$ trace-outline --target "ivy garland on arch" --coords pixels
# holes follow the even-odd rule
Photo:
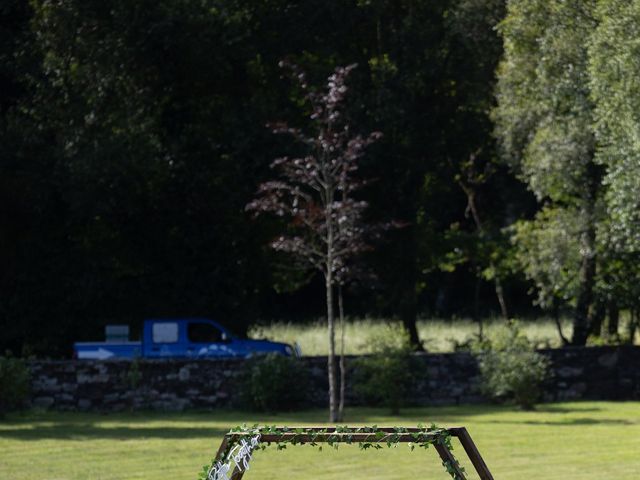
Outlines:
[[[342,443],[359,445],[360,450],[390,448],[395,448],[401,443],[407,443],[411,451],[417,448],[427,449],[432,446],[438,451],[445,468],[453,480],[465,480],[465,469],[460,465],[451,452],[452,448],[451,436],[466,437],[463,444],[482,479],[493,479],[464,428],[448,429],[439,427],[434,424],[427,426],[420,424],[416,427],[378,427],[377,425],[357,427],[342,426],[330,427],[309,427],[261,426],[257,424],[251,426],[244,425],[233,428],[225,436],[215,457],[210,464],[204,466],[198,478],[202,480],[239,480],[248,468],[253,452],[273,447],[277,450],[286,449],[288,445],[307,445],[318,448],[321,452],[324,443],[336,449]],[[486,472],[481,472],[467,447],[468,442],[472,445]]]

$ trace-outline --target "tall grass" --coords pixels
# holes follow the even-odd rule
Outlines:
[[[301,348],[303,355],[311,356],[326,355],[328,352],[326,323],[322,319],[311,323],[299,324],[278,321],[265,326],[253,326],[248,333],[251,338],[263,338],[292,344],[297,343]],[[437,319],[422,319],[417,322],[418,333],[426,350],[432,352],[451,352],[459,345],[463,344],[478,334],[478,323],[468,319],[447,320]],[[367,340],[372,336],[383,331],[385,325],[390,322],[382,319],[365,318],[367,319],[348,319],[345,326],[345,354],[360,354],[371,353],[371,345]],[[522,331],[540,347],[558,347],[562,345],[553,319],[542,318],[537,320],[521,322]],[[503,319],[490,319],[484,321],[484,333],[489,335],[505,323]],[[561,321],[564,335],[570,338],[572,331],[570,320],[565,319]]]

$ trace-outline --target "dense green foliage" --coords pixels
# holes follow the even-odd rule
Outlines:
[[[556,311],[561,306],[570,306],[574,312],[573,344],[584,344],[588,335],[601,335],[605,313],[609,312],[608,334],[616,336],[620,308],[630,309],[632,318],[629,338],[633,338],[638,316],[637,261],[640,254],[638,211],[640,164],[637,151],[637,132],[638,64],[635,57],[639,8],[637,2],[594,0],[581,2],[512,0],[508,2],[507,14],[499,28],[504,40],[504,57],[498,69],[497,96],[498,103],[494,117],[504,159],[537,197],[540,207],[533,220],[520,220],[514,225],[513,236],[517,250],[516,257],[522,270],[535,284],[540,306]]]
[[[493,71],[501,50],[493,28],[503,14],[500,0],[364,2],[271,0],[264,2],[175,1],[109,2],[66,0],[14,1],[3,4],[0,52],[0,199],[1,273],[0,322],[3,332],[0,348],[50,355],[69,355],[72,340],[100,339],[104,323],[132,323],[134,334],[146,316],[210,315],[241,332],[256,319],[288,316],[307,317],[321,315],[320,281],[291,271],[287,262],[266,248],[278,228],[272,221],[254,222],[243,210],[259,184],[270,177],[270,160],[285,150],[282,139],[274,138],[264,124],[278,119],[302,126],[300,95],[281,80],[278,62],[286,56],[309,72],[310,84],[320,84],[336,65],[360,64],[351,81],[352,96],[347,117],[360,133],[377,129],[386,133],[362,167],[362,177],[376,179],[360,195],[370,203],[371,220],[394,219],[407,224],[365,259],[377,277],[346,292],[350,312],[402,317],[418,344],[414,323],[417,312],[465,313],[478,306],[485,314],[498,309],[496,299],[466,294],[479,272],[473,261],[475,249],[468,247],[452,268],[441,269],[452,249],[449,232],[474,231],[473,223],[464,216],[465,197],[454,182],[458,162],[482,148],[482,162],[492,159],[491,125],[486,113],[491,105]],[[478,196],[489,231],[507,225],[507,213],[519,212],[520,187],[501,170],[492,179],[505,188],[481,187]],[[528,308],[521,284],[515,284],[518,306]]]
[[[591,38],[589,67],[591,94],[596,105],[595,114],[595,132],[599,144],[595,159],[606,168],[603,182],[607,188],[605,197],[607,210],[607,221],[602,229],[603,245],[602,250],[608,255],[602,278],[602,289],[611,301],[631,310],[637,323],[640,310],[640,271],[637,267],[640,257],[640,144],[638,137],[639,122],[637,113],[640,100],[640,65],[638,61],[638,20],[640,16],[640,1],[629,1],[605,0],[599,2],[595,13],[598,25]]]
[[[482,391],[490,397],[500,401],[511,400],[525,410],[531,410],[540,399],[542,391],[541,386],[548,375],[549,363],[548,359],[535,351],[534,344],[521,333],[516,324],[511,324],[499,333],[476,342],[473,349],[478,360],[482,378]]]
[[[246,406],[251,410],[267,412],[292,411],[306,400],[308,379],[308,370],[297,357],[287,357],[274,353],[263,355],[257,355],[245,363],[241,395]]]
[[[590,309],[593,303],[596,269],[596,228],[600,217],[598,205],[601,194],[600,171],[594,161],[593,104],[590,97],[587,48],[589,37],[594,28],[593,13],[595,1],[575,2],[536,0],[513,0],[508,3],[508,12],[500,27],[504,42],[504,57],[498,69],[496,130],[501,142],[503,156],[536,196],[542,207],[533,221],[523,221],[515,238],[526,274],[539,286],[539,303],[548,304],[558,299],[568,300],[575,308],[573,343],[584,344],[588,335]],[[565,227],[571,240],[557,242],[559,224],[564,224],[567,218],[572,220]]]
[[[640,146],[638,135],[639,120],[637,114],[640,103],[640,63],[638,59],[638,21],[640,17],[640,1],[601,0],[595,13],[598,26],[591,38],[589,73],[596,118],[595,132],[599,140],[597,160],[607,167],[604,182],[607,186],[607,204],[611,222],[612,241],[619,250],[631,250],[637,252],[640,248]]]
[[[30,374],[24,360],[7,355],[5,356],[0,356],[0,416],[6,412],[24,407],[27,401],[30,390]]]
[[[588,335],[599,335],[607,312],[610,332],[617,332],[618,311],[629,310],[639,319],[638,289],[640,245],[637,120],[638,63],[635,57],[639,3],[616,0],[563,1],[559,0],[359,0],[173,1],[8,0],[0,8],[0,313],[0,350],[66,357],[74,340],[99,339],[105,323],[131,323],[135,334],[145,317],[200,315],[212,316],[241,333],[260,319],[317,317],[323,312],[321,279],[292,269],[287,260],[266,247],[283,225],[272,219],[253,221],[244,209],[259,185],[273,176],[268,164],[288,148],[264,126],[277,119],[292,125],[308,125],[302,92],[283,81],[277,63],[285,57],[309,73],[309,85],[320,85],[337,65],[359,64],[350,81],[350,101],[344,113],[355,134],[379,130],[385,137],[369,150],[358,175],[374,180],[356,195],[369,204],[366,223],[392,219],[404,224],[362,259],[375,275],[344,291],[348,313],[400,318],[417,346],[416,315],[517,316],[531,312],[530,284],[539,307],[574,316],[573,343],[584,343]]]

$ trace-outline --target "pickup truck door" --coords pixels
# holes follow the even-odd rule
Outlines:
[[[186,344],[184,341],[184,333],[180,330],[185,327],[179,321],[158,321],[152,320],[145,323],[145,341],[143,346],[145,354],[144,356],[149,358],[170,357],[180,357],[186,355]]]
[[[238,353],[231,346],[231,338],[214,323],[203,320],[193,320],[188,322],[186,327],[187,341],[187,356],[199,358],[214,357],[225,357],[236,356]]]

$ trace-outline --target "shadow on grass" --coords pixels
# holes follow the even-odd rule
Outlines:
[[[494,404],[473,404],[450,406],[427,407],[407,408],[403,409],[399,418],[413,417],[427,414],[437,416],[438,419],[446,421],[450,419],[483,416],[508,413],[538,413],[561,414],[577,413],[586,414],[600,412],[604,409],[590,404],[581,405],[580,403],[562,404],[537,404],[534,411],[526,411],[513,404]],[[376,411],[372,409],[368,414],[369,418]],[[360,409],[364,411],[369,409]]]
[[[0,439],[7,438],[26,441],[47,439],[68,440],[97,439],[108,439],[129,440],[154,438],[163,439],[219,439],[232,428],[241,424],[319,424],[326,420],[327,413],[323,410],[312,410],[275,414],[222,410],[215,411],[161,412],[146,411],[110,413],[62,412],[33,411],[10,414],[0,420]]]
[[[594,425],[635,425],[636,422],[620,419],[613,419],[601,418],[603,419],[587,418],[571,418],[555,420],[523,420],[519,421],[499,420],[494,420],[490,423],[501,424],[526,425],[562,426]]]
[[[560,404],[541,404],[536,406],[534,412],[551,413],[563,413],[561,414],[580,412],[599,412],[604,410],[600,407],[588,406],[583,406],[574,404],[570,407]]]
[[[312,410],[275,414],[224,410],[211,412],[142,412],[105,414],[93,413],[26,412],[22,414],[12,414],[0,421],[0,437],[26,441],[46,439],[68,440],[101,439],[131,440],[156,438],[161,439],[218,439],[235,426],[241,424],[319,425],[326,424],[327,410]],[[523,412],[513,406],[495,405],[471,405],[444,407],[431,407],[403,408],[400,415],[390,415],[386,408],[347,408],[346,415],[349,425],[391,424],[413,426],[419,423],[428,424],[434,421],[440,425],[457,425],[471,422],[520,425],[561,426],[594,425],[633,425],[638,423],[622,419],[600,418],[597,414],[605,409],[589,404],[572,403],[568,404],[540,404],[534,412]],[[497,413],[523,413],[524,417],[517,419],[496,418]],[[555,417],[555,414],[571,414],[578,414],[572,418]],[[537,420],[536,414],[542,414]],[[486,420],[481,416],[490,416]]]
[[[9,438],[24,441],[34,441],[46,439],[53,440],[81,440],[86,439],[131,440],[155,438],[160,439],[194,439],[203,438],[214,439],[222,437],[228,430],[220,428],[207,428],[195,426],[191,427],[132,427],[126,426],[108,427],[87,423],[68,423],[64,422],[48,425],[31,427],[27,426],[0,430],[0,438]]]
[[[299,412],[282,413],[277,415],[263,413],[219,410],[215,412],[184,412],[180,413],[152,412],[116,413],[112,414],[65,412],[39,412],[35,411],[12,415],[0,421],[0,439],[5,438],[24,441],[34,441],[46,439],[75,441],[100,439],[115,440],[160,439],[218,439],[235,426],[244,423],[251,425],[255,423],[270,425],[316,425],[325,424],[327,417],[326,410],[310,410]],[[460,407],[439,407],[434,409],[424,408],[404,409],[400,415],[391,416],[386,408],[364,408],[348,409],[346,413],[349,423],[353,425],[382,424],[401,424],[414,426],[420,423],[428,424],[435,419],[439,423],[460,418]],[[463,406],[464,416],[505,410],[501,407]]]

